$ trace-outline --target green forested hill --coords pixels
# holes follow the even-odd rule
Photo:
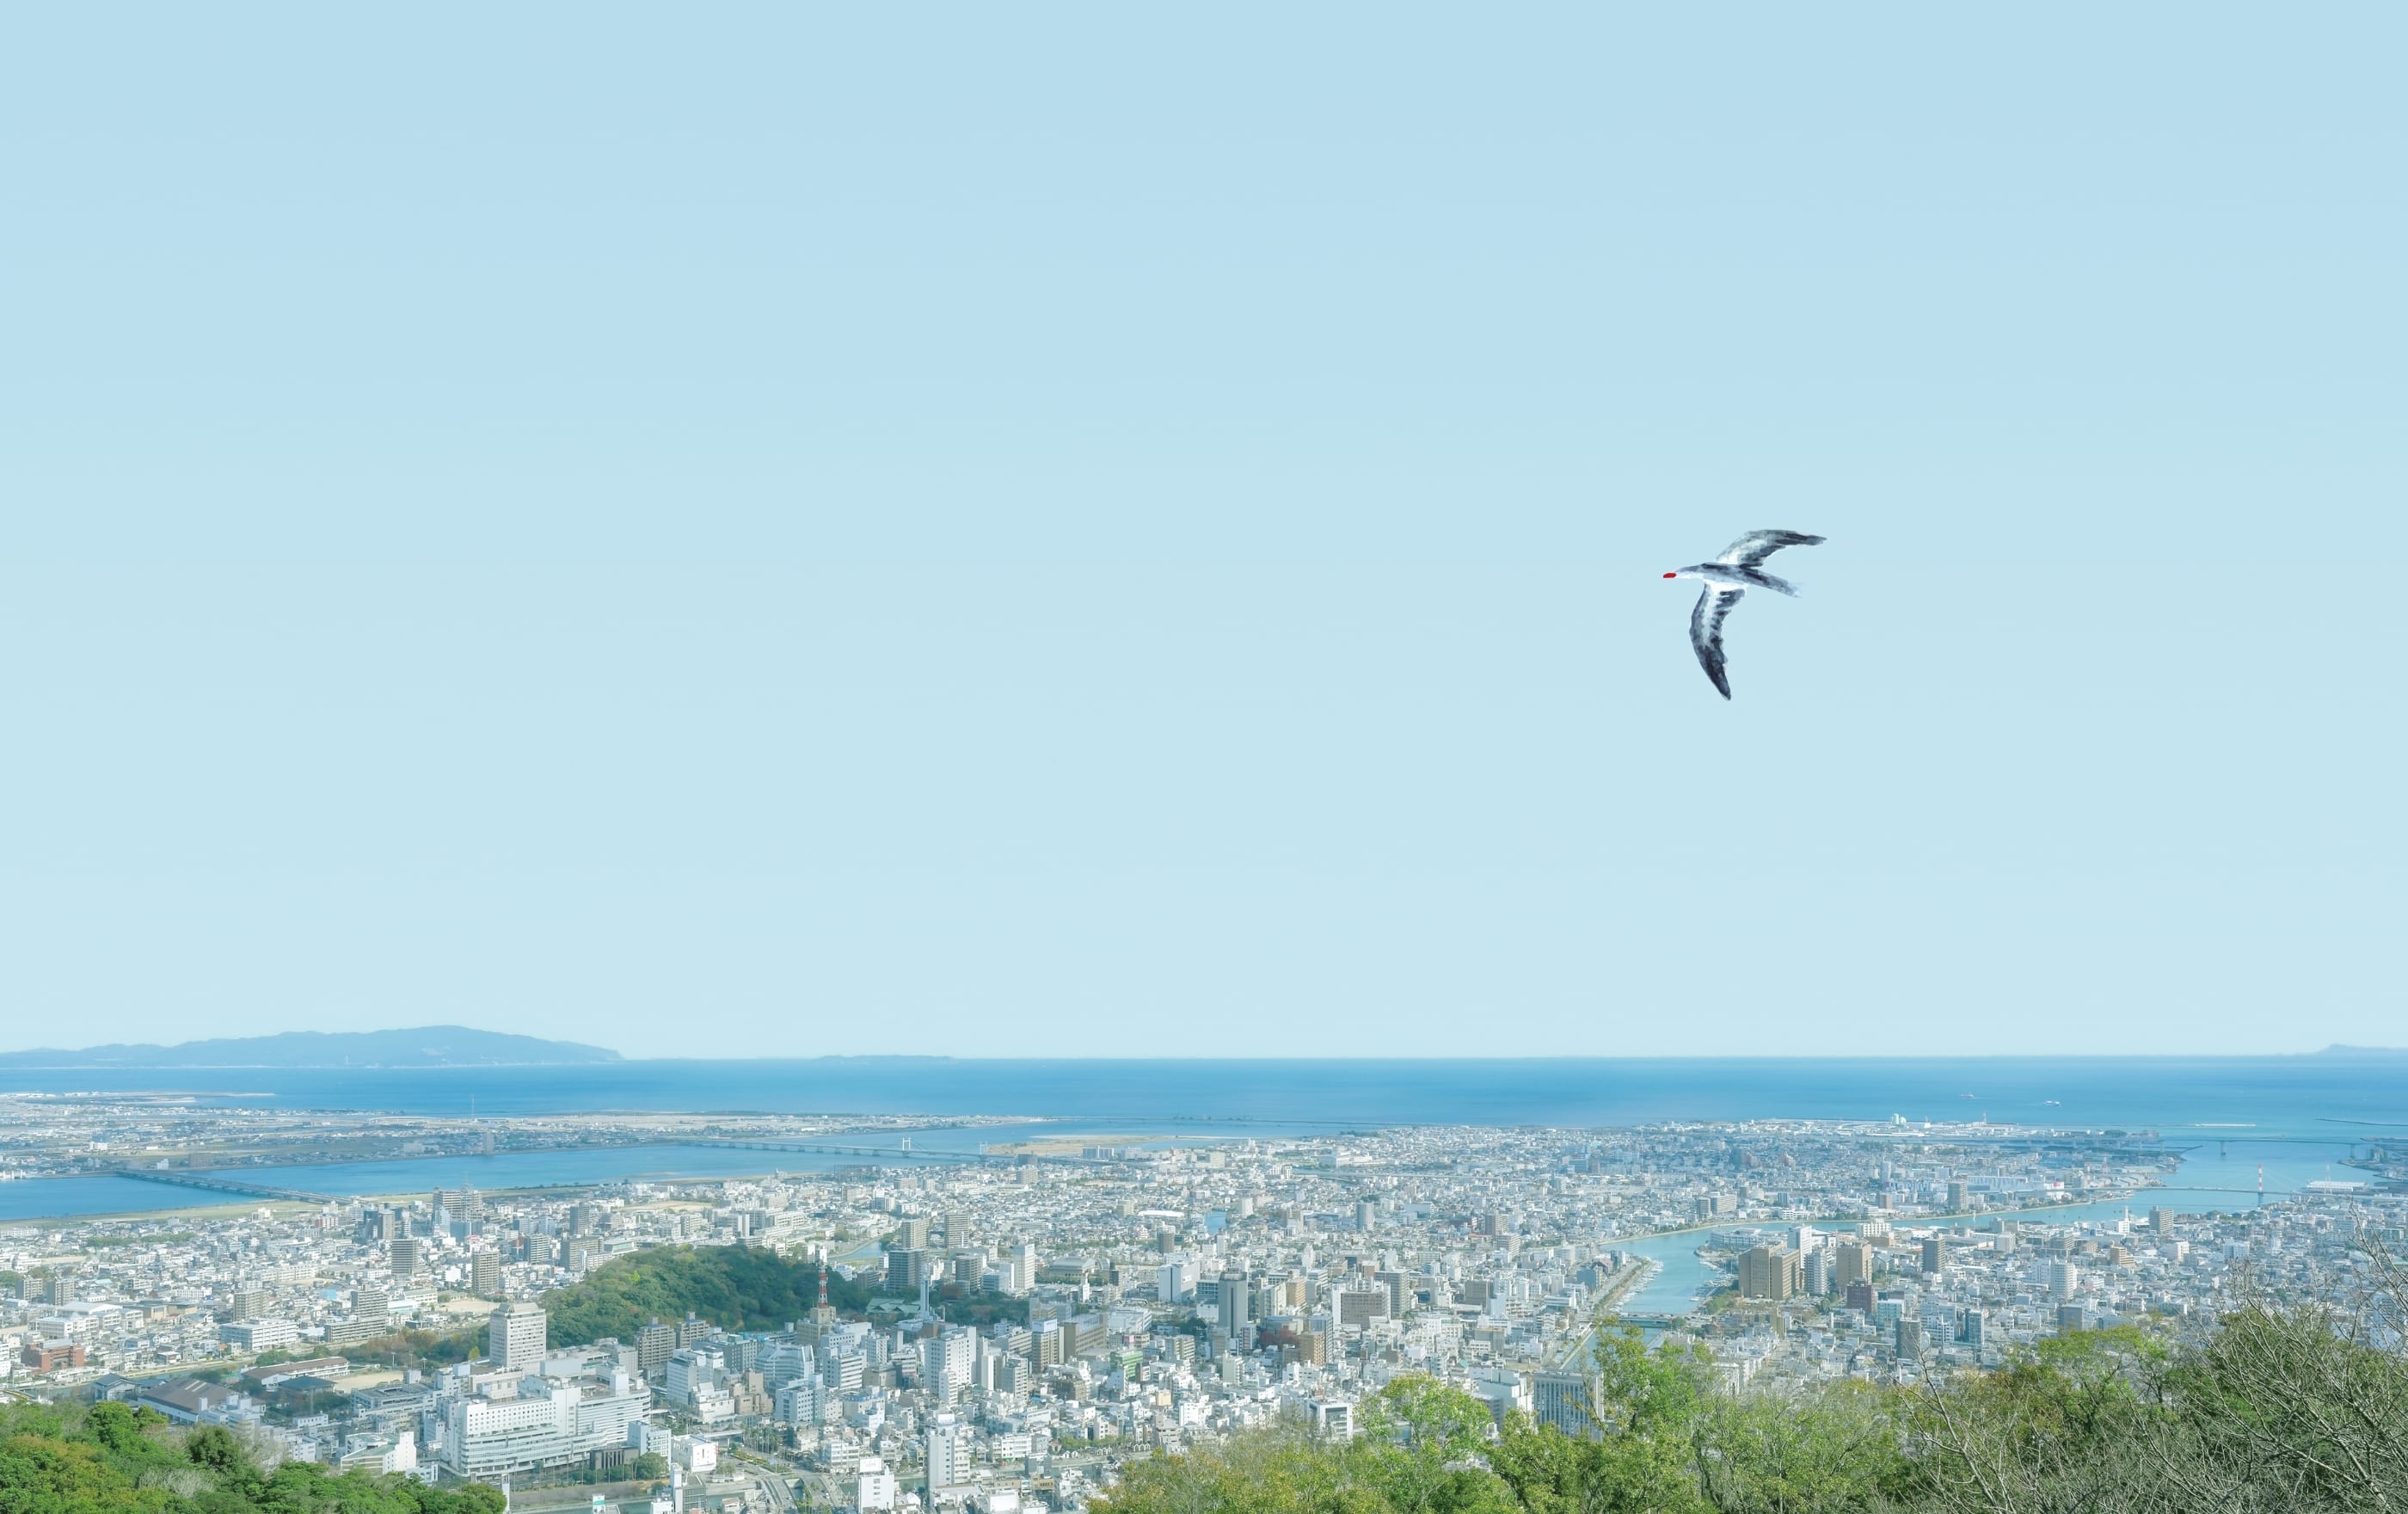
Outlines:
[[[768,1250],[746,1247],[674,1247],[645,1250],[611,1260],[571,1285],[545,1295],[540,1301],[550,1316],[550,1340],[556,1345],[580,1345],[610,1336],[632,1344],[639,1328],[654,1319],[674,1323],[691,1313],[725,1329],[764,1331],[805,1318],[817,1302],[819,1269],[815,1262],[791,1261]],[[829,1281],[829,1301],[841,1310],[857,1314],[869,1302],[867,1289],[832,1273]]]

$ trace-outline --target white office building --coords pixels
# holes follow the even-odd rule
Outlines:
[[[971,1490],[968,1475],[968,1447],[967,1430],[954,1414],[937,1414],[926,1435],[925,1467],[929,1496],[933,1500],[959,1498]]]
[[[2070,1261],[2054,1260],[2047,1263],[2047,1287],[2052,1297],[2059,1302],[2071,1300],[2079,1288],[2079,1275],[2077,1265]]]
[[[921,1341],[923,1383],[932,1392],[941,1391],[946,1398],[971,1386],[977,1358],[978,1339],[974,1332],[965,1327],[953,1326],[945,1328],[939,1334]]]
[[[673,1352],[666,1363],[663,1387],[667,1398],[681,1406],[691,1406],[700,1390],[718,1384],[724,1377],[724,1358],[717,1351],[703,1348],[689,1347]]]
[[[292,1320],[283,1319],[255,1319],[223,1324],[218,1330],[219,1339],[234,1347],[239,1351],[264,1351],[292,1345],[301,1339],[298,1328]]]
[[[1193,1298],[1194,1287],[1188,1265],[1184,1261],[1173,1261],[1157,1267],[1156,1291],[1158,1299],[1165,1304],[1180,1303]]]
[[[822,1379],[826,1385],[839,1392],[853,1392],[863,1389],[868,1363],[866,1356],[858,1351],[835,1351],[822,1358]]]
[[[465,1478],[493,1481],[509,1475],[567,1463],[582,1453],[574,1448],[578,1390],[564,1385],[539,1396],[510,1399],[458,1397],[450,1404],[444,1440],[445,1461],[450,1470]]]
[[[455,1397],[445,1414],[444,1463],[451,1471],[465,1478],[488,1481],[543,1467],[568,1464],[594,1451],[626,1445],[630,1425],[641,1420],[650,1397],[632,1380],[622,1376],[608,1385],[551,1384],[518,1398]]]
[[[828,1389],[816,1378],[796,1378],[779,1389],[774,1403],[774,1416],[777,1420],[791,1425],[810,1425],[824,1422],[830,1395]]]
[[[546,1312],[534,1303],[512,1303],[494,1312],[489,1321],[487,1356],[496,1367],[506,1371],[533,1371],[539,1365],[545,1356],[549,1321]]]

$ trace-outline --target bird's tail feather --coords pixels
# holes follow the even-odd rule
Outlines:
[[[1798,596],[1798,590],[1787,581],[1749,567],[1741,570],[1751,584],[1792,597]]]

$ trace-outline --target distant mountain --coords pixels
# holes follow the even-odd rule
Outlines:
[[[618,1062],[616,1051],[584,1045],[449,1026],[400,1030],[331,1032],[297,1031],[261,1037],[204,1040],[175,1045],[109,1045],[76,1050],[44,1049],[0,1053],[0,1068],[238,1068],[415,1067]]]
[[[2408,1058],[2408,1048],[2363,1046],[2333,1043],[2314,1055],[2327,1057],[2340,1057],[2394,1059]]]

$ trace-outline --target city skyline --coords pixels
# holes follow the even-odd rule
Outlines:
[[[2098,1332],[2149,1332],[2182,1348],[2229,1313],[2237,1287],[2313,1299],[2370,1237],[2400,1235],[2402,1151],[2348,1132],[2239,1127],[2214,1151],[2141,1130],[1764,1118],[1568,1129],[1544,1123],[1075,1136],[1007,1119],[946,1124],[761,1113],[401,1118],[390,1108],[266,1119],[241,1102],[86,1094],[0,1097],[0,1169],[36,1188],[115,1170],[196,1209],[64,1216],[0,1228],[1,1377],[43,1399],[102,1394],[179,1423],[235,1425],[293,1462],[568,1492],[580,1509],[597,1471],[616,1474],[623,1514],[676,1514],[680,1496],[767,1495],[773,1507],[1068,1514],[1152,1465],[1298,1421],[1327,1441],[1348,1440],[1397,1396],[1445,1391],[1498,1435],[1594,1437],[1603,1359],[1630,1326],[1710,1348],[1697,1365],[1724,1392],[1772,1391],[1791,1415],[1832,1386],[1905,1405]],[[570,1187],[513,1181],[495,1150],[617,1152],[622,1166]],[[927,1161],[858,1160],[877,1134],[923,1136]],[[699,1171],[700,1143],[713,1143],[777,1171]]]

